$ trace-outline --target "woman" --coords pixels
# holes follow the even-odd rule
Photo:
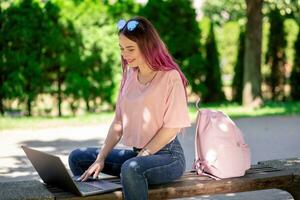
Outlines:
[[[142,17],[136,17],[126,21],[121,19],[118,24],[119,46],[120,45],[123,74],[120,90],[116,106],[116,115],[110,127],[107,137],[101,150],[97,148],[78,149],[73,151],[69,157],[69,165],[74,175],[81,175],[81,180],[84,181],[91,175],[95,178],[102,172],[109,175],[120,176],[123,189],[124,198],[129,200],[136,199],[148,199],[148,185],[165,183],[180,178],[185,170],[185,160],[183,150],[176,136],[180,132],[182,128],[191,126],[188,114],[186,90],[187,80],[169,53],[152,24],[146,19]],[[118,149],[114,148],[121,139],[123,144],[133,149]]]

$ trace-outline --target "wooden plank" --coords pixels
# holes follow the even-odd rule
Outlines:
[[[244,177],[225,179],[217,181],[210,178],[196,175],[192,172],[188,172],[184,174],[182,178],[173,182],[166,184],[154,186],[149,186],[149,199],[163,199],[178,198],[195,196],[199,195],[218,194],[239,192],[261,190],[265,189],[278,188],[284,188],[284,187],[292,184],[293,180],[293,174],[288,171],[274,171],[268,172],[275,169],[265,168],[264,170],[253,173],[247,173]],[[107,194],[98,195],[86,197],[84,199],[88,200],[92,199],[97,200],[122,199],[122,191],[116,191],[115,192]],[[66,192],[54,192],[56,199],[65,199],[78,200],[83,198],[79,197]]]
[[[151,199],[159,199],[178,198],[195,196],[200,195],[219,194],[239,192],[259,190],[265,189],[278,188],[282,186],[290,185],[293,181],[293,177],[290,173],[278,172],[274,172],[274,173],[247,175],[241,178],[225,179],[218,181],[200,181],[196,179],[191,179],[188,181],[178,182],[171,184],[166,184],[162,186],[151,187],[151,189],[149,192]]]

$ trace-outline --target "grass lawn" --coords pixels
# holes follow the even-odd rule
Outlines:
[[[104,123],[111,123],[114,113],[112,112],[105,112],[101,113],[87,114],[75,117],[71,116],[67,116],[59,118],[57,117],[14,117],[16,118],[8,117],[0,117],[0,132],[4,130],[25,129],[33,129],[50,128],[72,126],[79,126],[94,125]],[[300,102],[293,103],[291,102],[266,102],[263,107],[255,110],[251,109],[246,109],[236,104],[231,103],[217,104],[207,104],[201,105],[201,108],[207,108],[221,110],[226,113],[232,118],[249,117],[265,116],[286,115],[300,115]],[[189,113],[192,121],[194,121],[196,117],[197,113],[196,107],[192,103],[189,107]]]
[[[265,102],[264,106],[258,109],[247,109],[239,105],[234,103],[214,104],[208,104],[200,105],[201,108],[205,108],[221,110],[233,118],[251,117],[264,116],[276,116],[280,115],[287,116],[287,115],[291,116],[299,115],[300,117],[300,102]],[[197,114],[195,106],[191,106],[193,107],[190,107],[190,112],[192,116]]]

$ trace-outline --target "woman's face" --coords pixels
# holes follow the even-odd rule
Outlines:
[[[144,65],[145,62],[138,46],[137,43],[129,39],[125,36],[121,34],[119,37],[119,44],[121,52],[122,57],[126,60],[130,68],[131,67],[136,67],[142,65]]]

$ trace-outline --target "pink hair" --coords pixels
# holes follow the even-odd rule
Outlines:
[[[146,61],[150,66],[152,70],[159,71],[177,70],[180,75],[183,84],[186,89],[188,82],[185,76],[181,70],[178,65],[168,51],[164,42],[160,39],[159,35],[154,27],[150,21],[143,17],[137,16],[127,21],[135,20],[139,22],[138,26],[132,31],[130,31],[126,28],[121,29],[118,34],[122,34],[129,39],[137,43],[138,46]],[[126,79],[127,73],[127,62],[121,56],[121,60],[123,75],[121,85],[121,90],[122,90]],[[186,100],[187,98],[187,93],[185,88]]]

